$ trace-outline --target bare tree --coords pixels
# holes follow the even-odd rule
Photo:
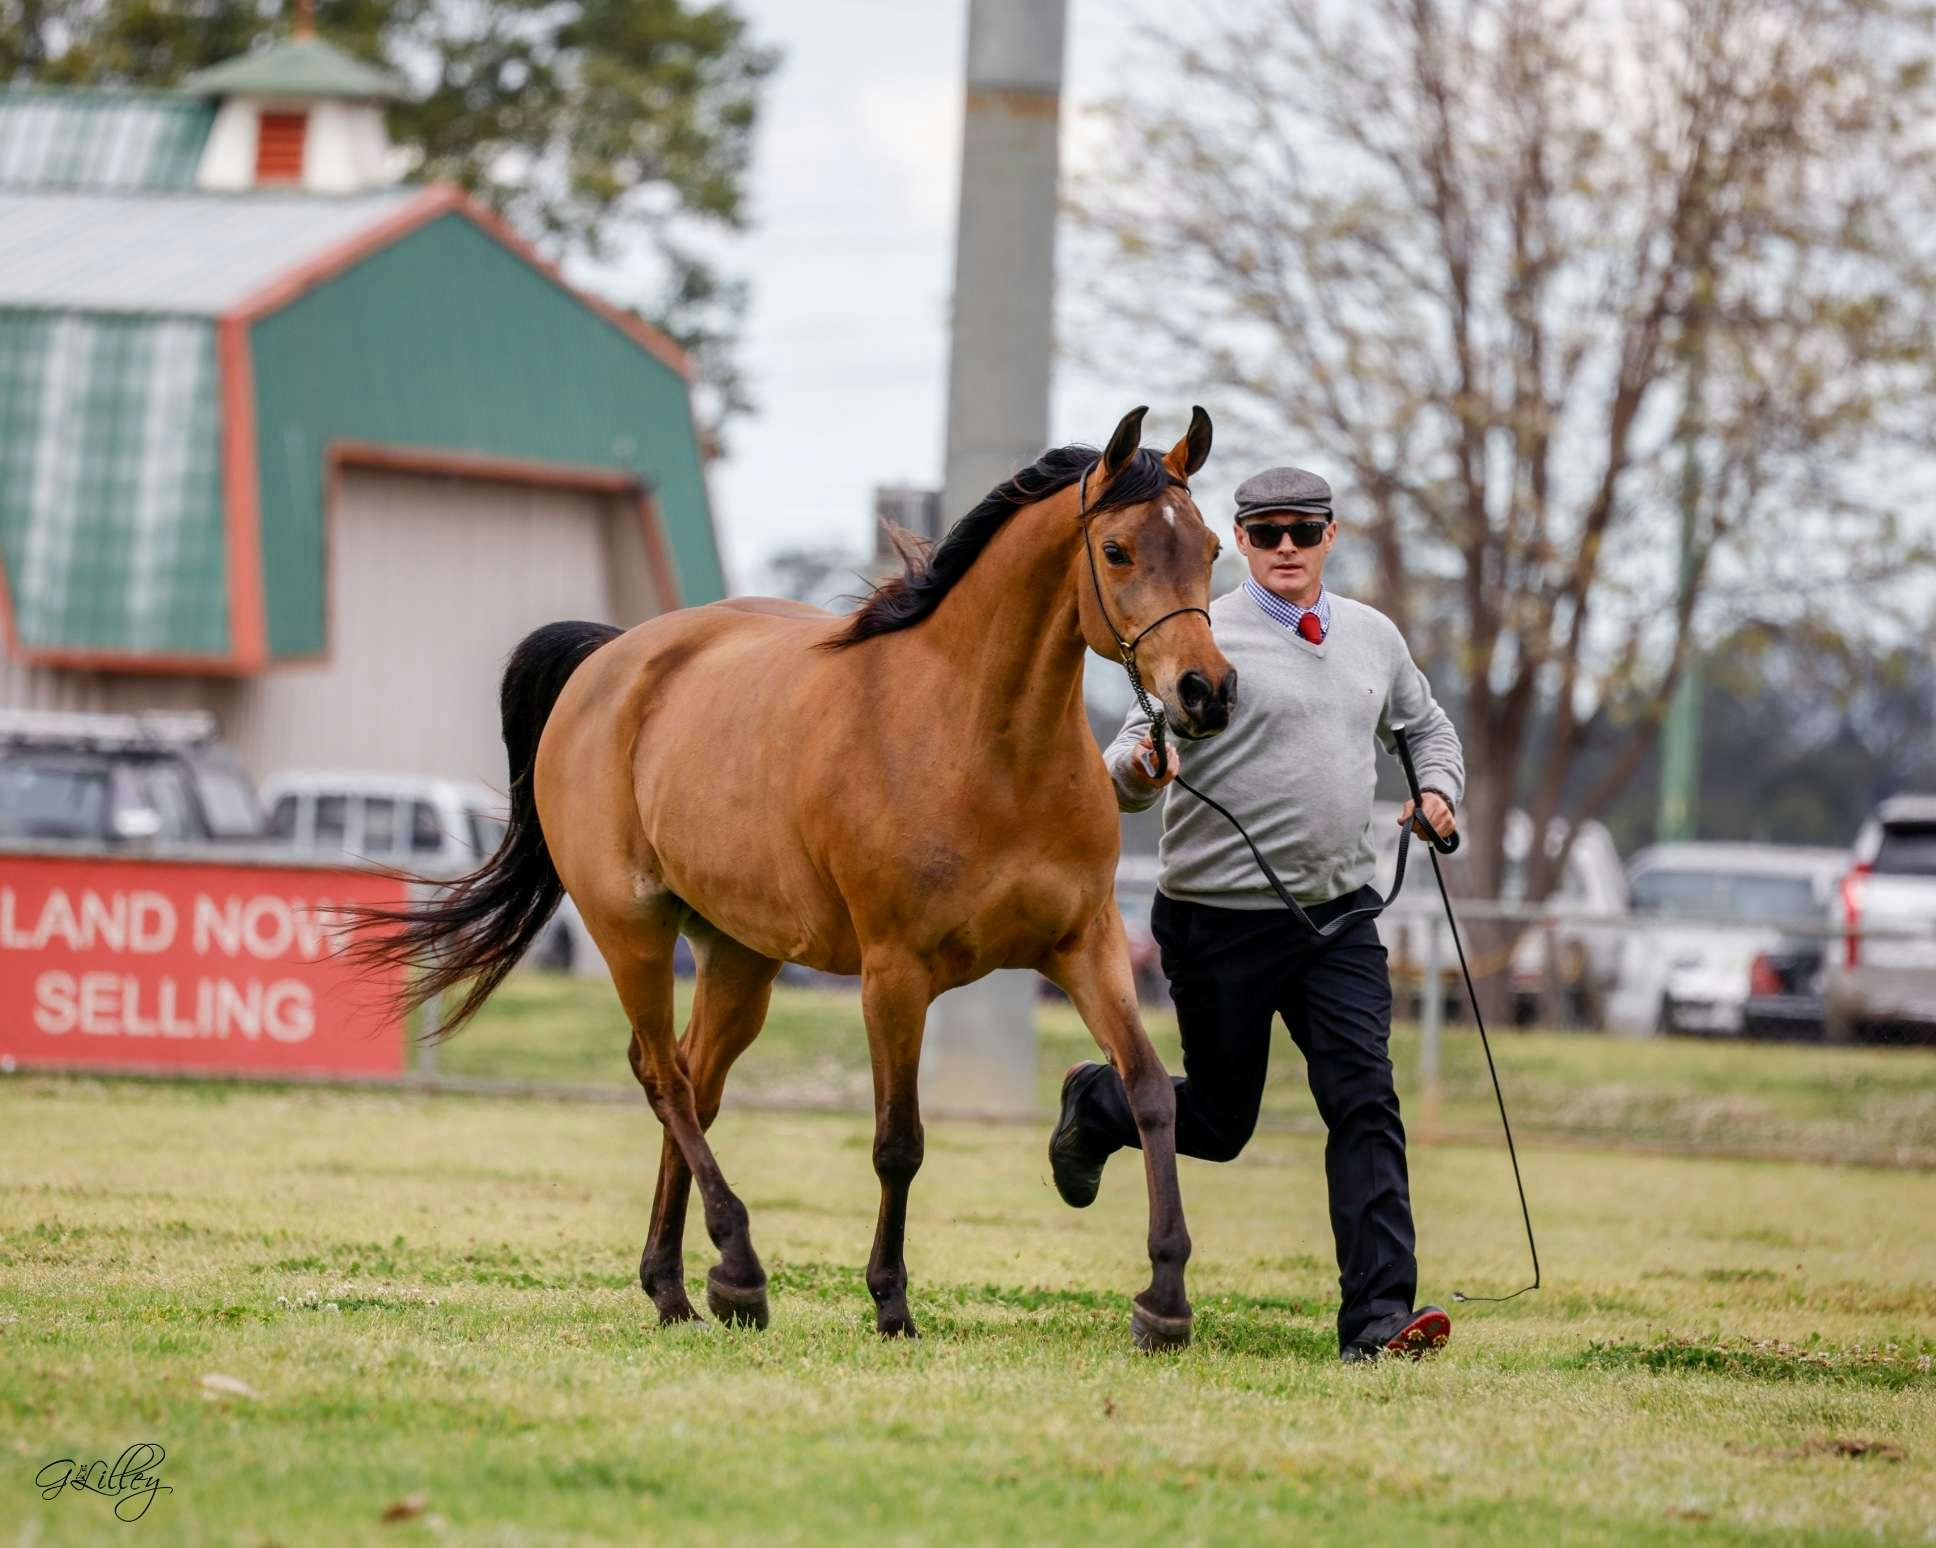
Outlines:
[[[1258,450],[1335,470],[1343,519],[1376,556],[1371,600],[1407,628],[1424,606],[1450,610],[1460,648],[1471,777],[1465,814],[1472,891],[1497,893],[1508,807],[1524,799],[1537,825],[1601,813],[1644,759],[1699,628],[1853,602],[1871,616],[1904,568],[1927,552],[1887,511],[1895,457],[1925,444],[1933,390],[1932,127],[1936,122],[1926,5],[1851,0],[1234,0],[1155,32],[1157,70],[1107,112],[1112,154],[1074,196],[1081,241],[1098,244],[1082,336],[1193,362],[1220,420]],[[1618,751],[1567,811],[1568,776],[1583,746],[1614,734]],[[1528,896],[1548,895],[1565,860],[1534,845]]]
[[[871,585],[864,573],[865,559],[846,548],[830,544],[781,548],[768,556],[763,584],[768,593],[841,612],[848,612]]]

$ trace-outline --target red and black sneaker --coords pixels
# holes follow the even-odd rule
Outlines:
[[[1341,1360],[1348,1363],[1376,1360],[1393,1354],[1416,1360],[1443,1347],[1449,1339],[1451,1328],[1449,1315],[1441,1308],[1429,1305],[1415,1311],[1397,1331],[1380,1340],[1376,1339],[1347,1346],[1341,1353]]]

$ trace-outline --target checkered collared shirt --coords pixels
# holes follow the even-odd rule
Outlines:
[[[1243,588],[1257,605],[1271,618],[1293,634],[1298,633],[1303,616],[1307,611],[1315,613],[1323,636],[1328,637],[1331,621],[1331,607],[1327,589],[1321,588],[1314,607],[1305,609],[1272,593],[1247,576],[1243,582]]]

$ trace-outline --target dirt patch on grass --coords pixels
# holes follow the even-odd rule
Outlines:
[[[1772,1340],[1705,1339],[1668,1337],[1651,1344],[1597,1342],[1561,1363],[1575,1369],[1644,1370],[1664,1374],[1684,1373],[1709,1374],[1764,1381],[1824,1380],[1896,1389],[1936,1384],[1936,1358],[1926,1349],[1887,1345],[1839,1349],[1817,1345],[1797,1345]]]
[[[1810,1437],[1797,1445],[1788,1447],[1730,1447],[1737,1455],[1784,1460],[1792,1460],[1823,1456],[1855,1460],[1904,1461],[1907,1455],[1902,1447],[1892,1442],[1865,1437],[1823,1435]]]

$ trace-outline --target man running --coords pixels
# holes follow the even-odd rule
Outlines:
[[[1326,1171],[1342,1298],[1338,1321],[1341,1358],[1350,1363],[1392,1352],[1418,1356],[1445,1343],[1451,1322],[1440,1307],[1414,1308],[1417,1272],[1403,1128],[1388,1052],[1392,999],[1385,950],[1370,918],[1320,944],[1288,917],[1235,828],[1189,792],[1171,791],[1165,800],[1158,894],[1151,921],[1178,1014],[1185,1075],[1175,1081],[1177,1153],[1220,1162],[1236,1158],[1254,1131],[1266,1078],[1273,1013],[1281,1014],[1306,1061],[1309,1085],[1328,1131]],[[1317,926],[1376,901],[1371,823],[1377,743],[1391,748],[1390,725],[1405,725],[1421,779],[1424,822],[1443,837],[1453,832],[1464,772],[1461,742],[1392,621],[1370,607],[1328,592],[1322,572],[1337,537],[1329,483],[1310,471],[1284,467],[1257,474],[1237,489],[1236,533],[1250,576],[1210,607],[1215,642],[1240,673],[1241,710],[1218,738],[1187,746],[1190,782],[1234,813]],[[1049,1156],[1060,1196],[1078,1209],[1094,1200],[1108,1156],[1139,1141],[1123,1084],[1109,1064],[1080,1063],[1067,1074]],[[1134,707],[1105,756],[1123,810],[1146,810],[1176,777],[1178,748],[1157,773],[1147,717]]]

